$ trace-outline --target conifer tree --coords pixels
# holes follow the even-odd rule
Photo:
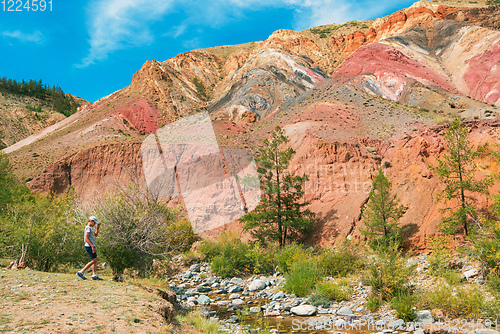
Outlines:
[[[468,139],[468,129],[459,123],[461,122],[456,118],[445,132],[444,137],[446,144],[447,152],[442,159],[438,159],[438,165],[431,168],[445,184],[445,188],[438,194],[438,200],[442,200],[446,203],[450,203],[453,205],[443,210],[451,213],[449,216],[443,219],[443,228],[444,232],[452,233],[462,228],[465,235],[469,234],[470,230],[468,222],[468,217],[472,218],[476,217],[474,204],[476,201],[474,194],[488,194],[488,188],[491,183],[491,178],[485,178],[478,181],[475,176],[476,168],[475,159],[478,153],[477,151],[473,149]]]
[[[284,130],[277,126],[271,136],[270,140],[264,140],[265,147],[259,151],[259,155],[256,159],[263,194],[260,202],[256,209],[241,218],[240,221],[244,223],[244,229],[250,231],[253,236],[262,242],[277,241],[281,247],[291,240],[299,240],[310,232],[314,225],[314,213],[306,208],[310,203],[302,200],[304,193],[303,186],[308,176],[293,176],[286,171],[295,152],[291,147],[285,150],[279,149],[282,145],[288,142],[288,138],[284,135]]]
[[[375,177],[372,183],[372,189],[370,193],[368,202],[362,214],[366,228],[360,231],[370,240],[371,246],[376,249],[387,248],[395,245],[399,247],[402,240],[402,229],[399,225],[399,220],[403,215],[405,210],[404,206],[399,204],[399,201],[396,195],[391,195],[391,183],[384,174],[383,170],[379,169],[378,173]]]

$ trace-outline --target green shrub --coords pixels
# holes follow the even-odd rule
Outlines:
[[[447,245],[451,240],[449,236],[439,236],[432,238],[425,238],[430,242],[430,246],[432,250],[432,255],[428,258],[429,262],[429,271],[434,275],[440,276],[449,269],[449,263],[452,257],[451,256],[449,249]]]
[[[22,249],[26,250],[26,257],[27,265],[35,269],[43,271],[55,270],[62,265],[79,263],[84,255],[83,248],[83,225],[73,219],[72,210],[74,203],[74,197],[70,195],[52,198],[45,195],[37,195],[31,194],[18,199],[20,200],[10,207],[4,222],[0,224],[0,234],[7,233],[7,239],[2,241],[9,245],[10,253],[5,255],[18,259],[21,257]]]
[[[416,299],[414,295],[410,293],[400,293],[393,297],[394,298],[390,301],[390,305],[392,309],[396,310],[396,317],[403,320],[407,322],[415,320],[416,316],[416,312],[412,309],[416,303]]]
[[[212,258],[212,271],[224,278],[234,276],[242,275],[251,273],[251,267],[252,263],[250,258],[246,257],[250,249],[250,246],[238,240],[237,241],[223,245],[221,249],[221,253]]]
[[[441,309],[445,314],[451,318],[476,318],[495,315],[498,311],[493,303],[488,302],[481,291],[475,288],[467,286],[458,287],[454,287],[440,283],[435,289],[424,294],[421,299],[420,306],[421,307],[432,309]]]
[[[366,300],[366,305],[367,309],[371,312],[375,312],[383,303],[382,298],[381,300],[380,296],[375,295],[371,294],[373,295],[369,295]]]
[[[496,275],[491,274],[489,275],[488,276],[486,282],[491,291],[496,294],[500,294],[500,277]]]
[[[411,292],[414,287],[410,284],[413,273],[414,266],[408,264],[407,259],[399,254],[397,250],[392,250],[385,253],[379,252],[372,261],[364,278],[365,283],[372,287],[372,293],[378,295],[383,300],[389,301],[398,294]]]
[[[223,233],[217,241],[203,241],[199,249],[205,259],[212,261],[212,270],[217,274],[224,277],[252,274],[267,273],[272,271],[276,265],[275,254],[273,249],[264,249],[258,243],[250,244],[242,242],[236,234]]]
[[[349,285],[349,281],[342,280],[338,281],[324,280],[316,284],[314,292],[310,300],[311,304],[316,306],[323,305],[331,301],[339,302],[349,300],[353,292]]]
[[[320,279],[321,277],[320,270],[318,267],[317,263],[310,258],[299,258],[296,262],[292,264],[289,271],[285,273],[286,283],[285,281],[284,290],[289,293],[293,293],[300,297],[306,296]]]
[[[461,281],[461,275],[460,273],[449,270],[445,270],[447,271],[442,272],[442,276],[449,285],[456,285],[460,283]]]
[[[114,273],[121,274],[126,269],[135,269],[139,271],[139,275],[149,275],[154,259],[162,260],[170,257],[172,253],[181,251],[190,247],[194,237],[192,230],[179,210],[170,208],[148,192],[141,190],[135,183],[123,188],[118,188],[116,192],[103,197],[102,202],[95,208],[95,215],[103,222],[98,243],[98,250],[102,251],[103,256],[110,265]]]
[[[364,265],[364,259],[360,251],[360,248],[347,241],[339,250],[327,249],[322,252],[319,256],[318,262],[320,267],[325,275],[335,277],[344,277],[353,273],[359,272]]]
[[[285,273],[289,271],[293,263],[294,263],[300,260],[309,258],[311,256],[311,252],[303,247],[302,245],[294,244],[289,244],[280,249],[277,255],[277,263],[280,269]]]

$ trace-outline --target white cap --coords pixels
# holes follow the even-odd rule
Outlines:
[[[90,216],[89,219],[90,222],[91,220],[98,224],[100,223],[98,222],[96,217],[94,216]]]

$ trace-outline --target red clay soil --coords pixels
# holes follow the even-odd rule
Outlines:
[[[138,132],[142,132],[145,134],[149,134],[155,132],[158,128],[158,111],[155,106],[146,99],[143,99],[116,110],[115,113],[120,115],[130,123]]]
[[[333,125],[339,127],[343,127],[356,128],[360,126],[360,121],[346,105],[339,102],[327,101],[320,101],[322,102],[315,103],[306,107],[307,108],[295,117],[292,122],[295,123],[309,120],[314,121],[322,122],[322,124]]]
[[[399,51],[387,45],[379,43],[373,43],[359,49],[349,57],[340,68],[332,74],[331,78],[339,78],[343,77],[350,78],[360,75],[368,74],[372,74],[376,76],[378,82],[383,86],[383,90],[389,90],[396,99],[399,94],[407,83],[410,77],[426,85],[434,85],[439,86],[451,92],[456,91],[444,76],[434,71],[428,66],[426,67],[424,63],[420,63],[410,58]]]
[[[235,134],[244,133],[246,130],[250,125],[246,123],[237,123],[230,121],[213,121],[212,123],[215,133],[224,135]]]
[[[475,99],[489,103],[497,103],[500,99],[500,41],[491,47],[491,49],[470,59],[468,63],[469,64],[469,68],[464,77],[470,91],[470,96]]]

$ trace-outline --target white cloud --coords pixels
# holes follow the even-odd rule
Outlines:
[[[170,36],[174,38],[179,38],[193,26],[204,26],[217,27],[236,20],[250,12],[275,8],[283,8],[293,12],[295,20],[292,25],[295,30],[301,30],[320,25],[358,20],[368,19],[381,14],[395,4],[377,0],[276,0],[272,2],[265,0],[192,0],[188,1],[174,0],[93,0],[90,4],[88,15],[88,24],[90,49],[87,55],[78,66],[85,67],[105,59],[110,53],[128,46],[141,46],[151,44],[155,39],[155,35],[151,30],[151,25],[175,11],[176,15],[176,21],[171,23],[170,29],[158,32],[158,36]],[[407,3],[412,0],[399,0],[396,2]],[[195,40],[190,36],[191,43]]]
[[[41,32],[37,30],[30,34],[22,32],[20,30],[17,30],[13,31],[3,31],[1,34],[2,37],[16,39],[24,43],[35,43],[39,44],[43,43],[44,38],[42,33]]]
[[[95,0],[90,3],[88,13],[88,27],[90,38],[90,49],[87,57],[83,59],[79,67],[85,67],[104,59],[112,52],[123,48],[128,45],[139,46],[151,43],[155,39],[149,28],[150,24],[162,18],[168,11],[171,7],[171,1],[159,0]]]

